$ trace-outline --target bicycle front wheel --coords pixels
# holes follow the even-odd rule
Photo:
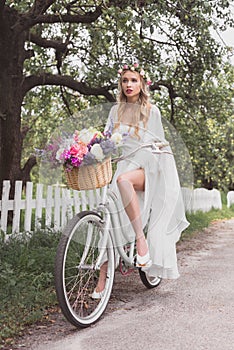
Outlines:
[[[104,225],[101,217],[96,212],[86,211],[78,214],[70,221],[64,231],[60,240],[57,252],[55,264],[55,280],[56,292],[60,307],[64,315],[70,323],[77,327],[87,327],[94,323],[101,317],[105,310],[111,294],[114,279],[115,267],[114,250],[111,244],[111,238],[108,232],[108,237],[106,247],[99,247],[104,235]],[[92,294],[96,286],[102,266],[96,264],[101,253],[102,255],[101,265],[107,261],[107,272],[105,288],[101,299],[93,299]]]

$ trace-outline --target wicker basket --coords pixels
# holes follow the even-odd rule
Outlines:
[[[111,158],[108,158],[101,163],[97,163],[93,165],[82,166],[77,168],[73,168],[71,171],[65,170],[65,175],[68,186],[69,187],[75,190],[88,190],[102,187],[110,182],[112,177],[112,171]]]

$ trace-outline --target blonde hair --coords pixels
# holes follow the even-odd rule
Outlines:
[[[149,117],[150,108],[149,93],[147,85],[145,80],[139,73],[135,71],[134,73],[139,75],[138,76],[140,77],[141,87],[138,103],[137,105],[133,104],[133,114],[132,123],[127,124],[130,126],[134,126],[135,128],[135,133],[134,133],[138,138],[139,136],[139,122],[142,121],[145,129],[147,124]],[[122,120],[127,107],[127,98],[123,91],[122,86],[122,82],[124,74],[129,70],[125,70],[121,75],[118,84],[118,97],[117,95],[118,109],[117,113],[118,115],[118,121],[115,126],[115,128],[118,128]]]

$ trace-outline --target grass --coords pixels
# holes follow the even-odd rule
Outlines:
[[[3,236],[0,240],[0,345],[0,349],[6,348],[6,345],[14,342],[14,337],[21,334],[26,327],[41,320],[49,308],[57,304],[54,286],[54,263],[57,246],[60,234],[49,230],[35,232],[29,235],[24,233],[22,236],[12,235],[8,241],[4,242]],[[212,221],[222,219],[229,219],[234,217],[234,206],[228,209],[225,203],[222,210],[212,210],[206,213],[200,212],[186,215],[191,225],[184,231],[181,239],[185,239],[191,236],[195,232],[203,229],[208,226]]]
[[[56,303],[56,298],[54,288],[54,280],[53,275],[55,254],[60,234],[50,231],[37,231],[30,235],[26,234],[19,236],[14,235],[5,243],[2,236],[0,243],[0,343],[0,348],[4,348],[4,346],[12,341],[15,335],[20,335],[25,327],[41,319],[47,307]]]
[[[194,232],[199,231],[207,227],[211,224],[212,221],[218,220],[229,219],[234,218],[234,205],[233,205],[229,208],[227,208],[226,204],[223,204],[222,210],[217,209],[213,209],[210,211],[205,213],[201,211],[197,211],[196,213],[190,214],[187,213],[186,216],[187,218],[190,223],[189,227],[182,233],[181,239],[187,238],[187,237],[191,236]]]

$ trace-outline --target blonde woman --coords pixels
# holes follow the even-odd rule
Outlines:
[[[176,248],[176,243],[179,239],[181,233],[188,225],[185,215],[178,176],[174,158],[171,154],[153,154],[150,150],[142,149],[129,158],[119,162],[111,185],[112,190],[118,195],[123,207],[121,214],[124,224],[122,228],[129,241],[136,240],[136,266],[143,268],[151,276],[159,276],[163,278],[177,278],[179,275],[177,267]],[[123,154],[127,154],[136,148],[141,144],[160,140],[165,141],[164,133],[159,109],[150,103],[148,87],[151,83],[147,73],[138,63],[125,65],[118,71],[119,77],[119,88],[118,103],[111,109],[106,128],[128,134],[123,146]],[[105,287],[106,275],[106,264],[102,264],[99,281],[92,296],[97,299],[102,297],[102,293]],[[147,224],[147,241],[143,231]]]

